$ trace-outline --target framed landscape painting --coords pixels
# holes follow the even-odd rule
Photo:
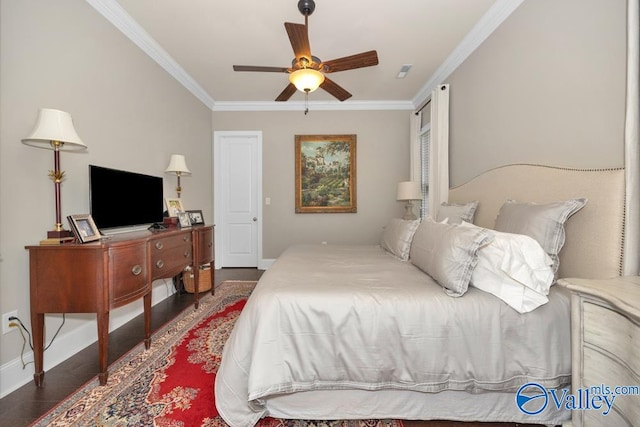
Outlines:
[[[357,213],[356,190],[356,135],[295,135],[295,213]]]

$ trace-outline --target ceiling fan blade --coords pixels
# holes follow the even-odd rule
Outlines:
[[[351,97],[353,95],[333,81],[325,77],[324,82],[320,85],[320,89],[321,88],[329,93],[338,99],[338,100],[343,101]]]
[[[285,67],[256,66],[235,65],[233,65],[234,71],[245,71],[268,72],[282,72],[286,73],[289,72],[289,69]]]
[[[322,63],[323,69],[324,72],[329,73],[342,71],[378,65],[378,58],[376,50],[365,52],[328,61]]]
[[[286,101],[295,93],[297,89],[296,88],[293,84],[289,83],[289,84],[278,96],[275,100],[276,101]]]
[[[311,54],[307,28],[305,25],[285,22],[284,24],[293,49],[297,61],[302,57],[304,57],[311,62],[312,58]]]

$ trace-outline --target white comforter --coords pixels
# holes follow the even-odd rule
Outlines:
[[[294,246],[287,250],[262,277],[240,316],[225,347],[215,386],[216,403],[219,413],[231,426],[250,426],[268,414],[268,397],[282,394],[310,390],[355,389],[365,390],[400,389],[427,392],[461,390],[476,393],[487,391],[513,391],[531,380],[552,389],[570,383],[569,298],[554,286],[547,304],[530,313],[520,314],[492,295],[472,288],[461,298],[450,298],[430,277],[409,263],[397,260],[376,246]]]

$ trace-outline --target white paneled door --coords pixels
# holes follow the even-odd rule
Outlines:
[[[262,134],[257,131],[214,131],[214,206],[215,222],[216,268],[227,267],[257,267],[261,248],[261,165],[262,161],[261,156]]]

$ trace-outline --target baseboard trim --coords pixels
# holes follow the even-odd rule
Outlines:
[[[277,259],[262,259],[259,263],[259,264],[258,268],[262,270],[266,270],[270,268],[276,260]]]
[[[44,355],[44,368],[46,372],[97,341],[97,320],[86,322],[79,327],[65,333],[64,329]],[[23,363],[19,357],[0,366],[0,399],[33,380],[33,352],[29,351],[22,356],[26,366],[23,370]],[[117,329],[137,316],[143,313],[142,300],[140,300],[110,312],[110,332]],[[154,282],[152,292],[152,307],[175,293],[171,279],[162,279]]]

